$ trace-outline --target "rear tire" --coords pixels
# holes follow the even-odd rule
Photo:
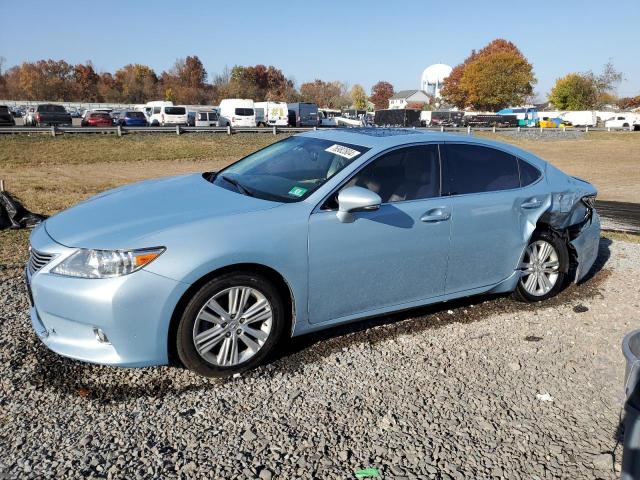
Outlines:
[[[547,231],[536,231],[532,236],[526,249],[521,265],[522,275],[514,292],[514,298],[528,303],[546,300],[558,294],[563,288],[566,282],[569,263],[569,254],[566,243],[559,237]]]
[[[268,356],[279,343],[285,330],[286,321],[284,305],[276,287],[267,279],[250,271],[241,271],[224,274],[204,284],[192,297],[181,316],[176,334],[177,353],[181,361],[188,369],[207,377],[226,377],[255,368]]]

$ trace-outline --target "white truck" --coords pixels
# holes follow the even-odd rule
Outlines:
[[[226,126],[237,127],[257,127],[254,103],[252,99],[235,99],[224,99],[220,102],[219,111],[220,114],[218,122],[219,126],[228,127]]]
[[[288,124],[288,107],[286,102],[271,102],[268,101],[264,102],[257,102],[254,104],[257,126],[281,126],[286,127]]]
[[[636,114],[630,113],[619,113],[605,122],[605,128],[637,130],[640,130],[640,116]]]
[[[597,126],[597,116],[596,111],[563,111],[558,114],[558,118],[564,121],[569,122],[574,126],[579,127],[593,127]]]

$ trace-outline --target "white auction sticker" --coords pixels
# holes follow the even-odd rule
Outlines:
[[[343,157],[349,159],[351,159],[360,154],[361,152],[339,144],[335,144],[330,147],[324,150],[326,151]]]

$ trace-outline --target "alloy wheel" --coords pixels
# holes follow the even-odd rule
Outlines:
[[[527,246],[521,268],[523,272],[520,282],[525,291],[533,296],[539,297],[543,296],[553,289],[558,280],[560,264],[558,254],[552,244],[544,240],[538,240]]]
[[[260,350],[267,340],[270,334],[273,321],[272,306],[263,294],[255,288],[243,286],[238,286],[225,289],[217,293],[205,303],[199,312],[194,323],[193,332],[193,343],[199,355],[209,363],[217,366],[230,367],[243,363],[251,358]]]

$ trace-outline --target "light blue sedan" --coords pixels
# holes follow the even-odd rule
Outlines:
[[[524,301],[542,301],[558,293],[568,281],[581,281],[593,264],[598,252],[600,225],[592,203],[597,192],[591,184],[567,175],[537,157],[516,147],[473,137],[398,129],[365,128],[310,132],[288,138],[256,152],[216,173],[193,174],[147,181],[108,191],[48,219],[31,233],[31,256],[26,270],[33,328],[50,349],[68,357],[95,363],[124,366],[146,366],[179,362],[205,376],[225,376],[256,367],[284,339],[363,318],[487,292],[512,292]]]

